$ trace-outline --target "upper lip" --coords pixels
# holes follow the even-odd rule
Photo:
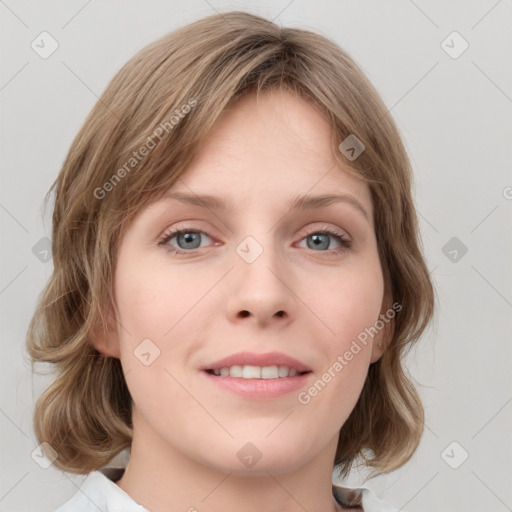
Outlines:
[[[200,368],[202,370],[219,370],[222,368],[237,365],[243,366],[248,365],[264,367],[267,366],[285,366],[298,372],[307,372],[312,370],[307,365],[296,359],[283,353],[277,352],[258,353],[246,352],[239,352],[211,363]]]

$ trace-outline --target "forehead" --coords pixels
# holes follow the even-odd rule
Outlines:
[[[367,184],[347,172],[336,161],[332,152],[332,127],[324,116],[308,101],[292,93],[277,90],[263,93],[258,97],[254,94],[246,95],[226,110],[209,133],[196,157],[187,170],[169,191],[201,195],[209,194],[224,197],[231,204],[238,202],[246,206],[256,201],[287,202],[302,195],[343,193],[355,197],[371,215],[372,208],[371,195]]]

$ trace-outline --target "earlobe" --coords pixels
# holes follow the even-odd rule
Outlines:
[[[118,332],[117,324],[111,308],[108,308],[107,317],[107,332],[102,328],[104,327],[97,324],[91,333],[90,338],[90,342],[103,356],[110,357],[120,358],[120,352]]]
[[[394,329],[393,320],[387,320],[389,321],[384,323],[384,327],[379,331],[373,340],[372,349],[371,362],[376,363],[382,356],[388,347],[389,343],[393,336]],[[379,317],[380,319],[382,316],[382,312]]]
[[[372,344],[371,363],[377,362],[382,356],[387,349],[394,333],[394,321],[388,318],[387,320],[384,319],[380,322],[384,324],[382,329],[377,334],[374,338]],[[388,299],[383,301],[382,308],[379,318],[383,316],[387,316],[386,312],[388,311],[387,307],[390,302],[389,297]]]
[[[378,361],[385,351],[387,347],[386,346],[386,345],[382,339],[378,340],[379,339],[375,339],[372,346],[371,363],[374,363]]]

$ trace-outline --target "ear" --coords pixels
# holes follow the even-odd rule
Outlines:
[[[381,310],[378,319],[379,323],[377,325],[383,324],[383,328],[379,329],[378,333],[374,337],[372,342],[371,363],[377,362],[384,353],[388,346],[393,336],[394,328],[394,322],[393,317],[389,318],[386,312],[390,309],[392,300],[386,297],[383,301]]]
[[[102,325],[96,325],[91,334],[90,339],[91,344],[102,354],[107,357],[120,358],[120,348],[117,322],[115,313],[111,305],[106,309],[107,319],[107,332],[105,332]]]
[[[377,362],[386,350],[387,346],[384,340],[383,332],[379,332],[374,338],[372,344],[371,361],[369,362],[373,363]]]

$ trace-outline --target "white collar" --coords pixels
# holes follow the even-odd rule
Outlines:
[[[88,474],[77,492],[55,512],[73,512],[77,510],[111,512],[149,512],[146,508],[139,504],[115,483],[122,477],[125,467],[106,466]],[[397,509],[378,499],[370,489],[363,488],[350,489],[361,494],[364,512],[397,512]],[[333,484],[333,494],[338,501],[342,500],[347,488],[337,484]]]

